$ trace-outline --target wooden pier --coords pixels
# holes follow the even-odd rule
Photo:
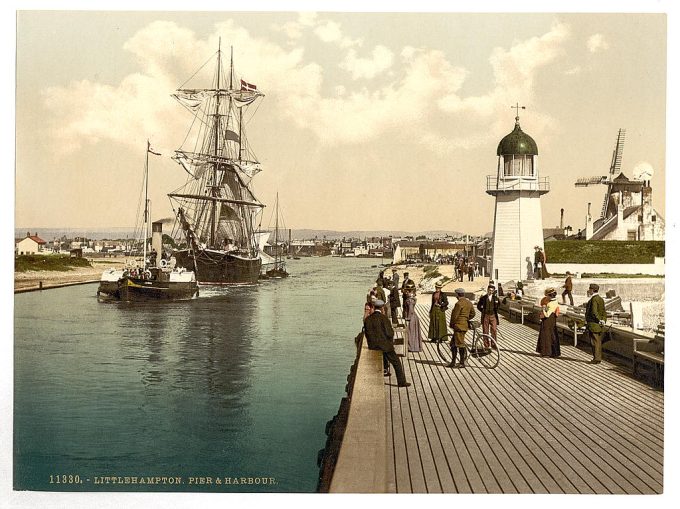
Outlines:
[[[470,358],[466,369],[447,368],[437,353],[435,344],[424,341],[422,351],[401,357],[411,387],[398,389],[394,375],[389,378],[381,377],[379,355],[363,355],[360,360],[369,375],[354,387],[346,433],[359,429],[364,440],[343,442],[334,477],[345,481],[335,484],[334,492],[443,493],[654,494],[663,492],[664,427],[664,393],[632,377],[630,369],[604,361],[598,365],[590,364],[591,353],[563,343],[561,358],[541,358],[535,351],[538,333],[536,329],[501,318],[499,327],[500,365],[494,369],[486,369]],[[385,420],[364,412],[354,402],[364,390],[373,392],[374,384],[384,384]],[[429,304],[418,304],[416,308],[424,338],[428,327]],[[356,479],[358,471],[363,473],[362,456],[374,474]],[[386,451],[384,462],[376,461],[376,451]],[[365,430],[367,421],[371,427],[370,433]],[[384,435],[378,428],[385,426]]]
[[[577,493],[615,494],[650,494],[663,492],[663,393],[631,377],[629,371],[604,361],[598,365],[589,364],[592,355],[572,346],[563,346],[561,359],[541,358],[535,352],[538,332],[530,327],[501,318],[499,341],[502,361],[496,369],[485,369],[471,360],[465,369],[447,369],[436,352],[436,345],[427,342],[420,353],[410,352],[402,361],[412,386],[405,390],[397,387],[394,376],[385,380],[388,459],[387,491],[394,493]],[[419,304],[416,309],[426,338],[429,305]]]

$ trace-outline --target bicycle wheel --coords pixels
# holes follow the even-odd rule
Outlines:
[[[474,333],[469,345],[465,344],[468,346],[468,357],[472,358],[482,366],[488,369],[494,369],[499,365],[500,359],[500,351],[497,339],[494,341],[490,334],[478,333]],[[496,348],[490,348],[495,342],[496,344]]]
[[[448,334],[443,336],[437,340],[437,350],[438,354],[443,361],[448,365],[452,360],[452,354],[450,344],[453,339],[453,334]]]

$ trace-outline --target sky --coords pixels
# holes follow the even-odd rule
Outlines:
[[[186,12],[72,11],[19,11],[17,15],[16,87],[16,193],[15,226],[23,228],[49,227],[94,228],[135,226],[147,138],[163,156],[150,161],[152,220],[173,215],[166,194],[183,184],[186,174],[170,157],[183,141],[192,118],[170,95],[215,53],[221,36],[223,46],[233,46],[236,72],[266,95],[248,124],[248,137],[264,170],[252,180],[257,197],[267,205],[261,223],[268,225],[278,191],[286,227],[345,230],[452,230],[481,235],[492,230],[494,198],[485,193],[486,176],[497,173],[497,142],[513,129],[516,103],[527,108],[519,111],[522,129],[534,138],[539,148],[539,174],[550,179],[551,192],[542,198],[544,228],[558,225],[561,207],[565,209],[565,225],[583,228],[588,201],[599,212],[606,187],[574,188],[576,178],[607,174],[619,127],[628,130],[621,169],[631,178],[639,166],[653,168],[653,206],[665,216],[666,14],[441,13],[283,12]]]

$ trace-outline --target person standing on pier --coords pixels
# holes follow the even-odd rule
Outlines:
[[[379,280],[374,290],[375,290],[375,295],[377,300],[381,300],[382,302],[386,302],[386,297],[382,284],[382,280]],[[382,311],[385,315],[386,314],[386,310],[383,306]]]
[[[388,363],[394,367],[398,385],[400,387],[407,387],[411,385],[406,380],[402,365],[394,349],[394,331],[388,318],[382,313],[381,309],[384,305],[384,301],[376,300],[375,304],[375,311],[364,320],[364,331],[367,341],[368,348],[372,350],[382,350],[383,354],[383,365],[385,377],[389,375],[389,367]]]
[[[469,328],[469,322],[475,315],[475,310],[473,304],[465,296],[465,291],[462,287],[455,290],[457,301],[452,311],[449,325],[454,331],[453,338],[451,342],[452,361],[447,367],[452,368],[456,367],[465,368],[466,349],[465,346],[465,335]],[[456,351],[460,356],[460,363],[456,365]]]
[[[390,289],[389,299],[390,305],[390,313],[393,326],[398,324],[398,316],[397,309],[401,306],[400,302],[399,291],[397,285],[393,284]]]
[[[477,304],[477,308],[480,312],[482,319],[483,334],[490,334],[493,338],[489,346],[488,341],[485,338],[484,347],[488,349],[490,347],[496,350],[497,346],[496,342],[497,336],[497,327],[499,322],[498,313],[498,309],[500,305],[499,299],[495,292],[495,288],[491,283],[487,288],[487,293],[480,298]]]
[[[444,292],[441,291],[443,284],[439,281],[435,283],[435,291],[432,295],[431,306],[429,313],[430,323],[429,321],[428,335],[428,339],[434,342],[447,335],[446,317],[445,312],[448,308],[449,303],[447,297]]]
[[[420,329],[419,320],[416,311],[416,299],[415,292],[410,292],[408,297],[409,307],[409,315],[407,316],[408,324],[408,349],[412,352],[420,352],[422,348],[422,333]],[[444,328],[446,331],[446,327],[444,324]]]
[[[600,364],[602,357],[602,346],[604,331],[604,327],[606,320],[606,313],[604,301],[598,293],[599,289],[599,285],[591,282],[587,294],[590,298],[586,305],[585,317],[586,325],[593,349],[593,355],[592,364]]]
[[[407,309],[408,303],[407,304],[408,294],[411,290],[415,291],[415,283],[409,277],[409,273],[405,271],[404,276],[404,280],[401,287],[403,304],[402,313],[402,318],[406,319],[407,313]]]
[[[393,285],[395,288],[399,288],[399,280],[400,278],[396,268],[392,268],[392,281]]]
[[[557,291],[553,288],[548,288],[545,292],[545,304],[542,305],[541,316],[541,321],[536,351],[541,357],[545,357],[549,356],[555,358],[561,356],[560,346],[557,329],[557,323],[556,319],[560,312],[559,306],[557,302]]]
[[[573,288],[572,275],[568,270],[566,276],[565,284],[563,286],[564,290],[561,295],[563,304],[566,304],[566,300],[565,296],[569,296],[570,306],[573,306],[574,304],[572,293]]]

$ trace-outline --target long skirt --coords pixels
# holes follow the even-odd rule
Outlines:
[[[561,355],[556,323],[556,316],[553,312],[548,318],[542,319],[539,332],[538,340],[536,348],[536,352],[543,356],[557,357]]]
[[[438,307],[437,306],[433,306],[430,312],[430,322],[428,332],[428,339],[433,339],[437,340],[444,336],[448,333],[446,321],[446,317],[445,312]]]
[[[420,352],[422,347],[422,333],[420,328],[419,319],[415,312],[411,314],[410,322],[409,320],[408,325],[408,347],[409,351],[414,352]]]

